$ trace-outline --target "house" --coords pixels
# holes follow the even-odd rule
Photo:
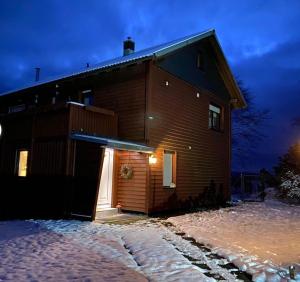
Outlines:
[[[0,172],[1,176],[0,197],[0,217],[79,217],[93,220],[98,212],[118,206],[123,210],[150,213],[201,204],[207,196],[224,200],[230,199],[231,110],[245,107],[246,103],[232,74],[213,29],[141,51],[134,51],[134,43],[129,37],[124,43],[124,55],[71,74],[33,83],[26,87],[0,94],[0,122],[1,126],[0,149]]]

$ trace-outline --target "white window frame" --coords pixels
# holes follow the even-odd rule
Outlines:
[[[172,151],[165,150],[163,156],[163,187],[170,188],[175,188],[176,186],[176,161],[176,152]]]

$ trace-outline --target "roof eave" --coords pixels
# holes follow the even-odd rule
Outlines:
[[[234,109],[245,108],[247,107],[247,104],[243,95],[241,92],[239,87],[228,63],[221,46],[217,37],[215,33],[214,33],[210,41],[212,44],[218,56],[217,58],[219,59],[220,65],[216,64],[221,74],[221,76],[226,76],[224,77],[223,78],[224,82],[230,94],[232,99],[237,100],[231,104]]]
[[[183,41],[178,43],[178,42],[173,44],[166,48],[162,48],[162,49],[155,52],[154,54],[155,58],[160,58],[165,56],[171,52],[175,51],[182,48],[192,44],[202,39],[206,38],[210,36],[215,35],[215,31],[214,29],[210,29],[210,30],[200,33],[202,34],[197,34],[189,39],[187,40],[181,40]]]

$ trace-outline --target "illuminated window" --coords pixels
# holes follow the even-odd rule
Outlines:
[[[28,151],[26,150],[18,150],[17,153],[17,166],[16,171],[18,176],[24,177],[27,176],[27,169],[28,155]]]
[[[176,153],[172,151],[164,151],[163,162],[163,186],[166,187],[175,188],[176,186]]]
[[[215,105],[210,104],[209,107],[209,128],[216,130],[220,130],[221,128],[221,108]]]

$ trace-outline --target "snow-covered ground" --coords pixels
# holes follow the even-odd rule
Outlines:
[[[292,264],[296,266],[298,273],[300,269],[300,207],[284,205],[269,199],[266,203],[248,203],[225,209],[207,212],[202,212],[169,218],[168,220],[154,219],[141,220],[127,225],[104,224],[67,220],[37,220],[0,222],[0,281],[135,281],[241,281],[250,281],[244,270],[250,273],[255,281],[292,281],[287,278],[287,267]],[[299,273],[295,281],[300,281]]]
[[[37,221],[31,220],[29,221],[12,221],[0,222],[0,281],[136,281],[215,281],[209,274],[216,275],[228,281],[236,281],[235,276],[227,270],[219,266],[214,259],[208,260],[200,250],[163,225],[160,220],[150,220],[137,222],[129,225],[110,225],[76,221],[59,220]],[[207,269],[202,269],[194,264],[204,265]]]
[[[211,246],[213,251],[227,258],[241,269],[253,275],[254,281],[287,281],[281,277],[286,273],[290,265],[294,265],[298,273],[300,272],[300,206],[294,206],[281,203],[269,198],[263,203],[247,203],[238,205],[234,207],[206,212],[202,212],[169,218],[168,220],[178,228],[189,236],[193,237],[197,241]],[[300,274],[297,274],[297,281],[300,281]]]

